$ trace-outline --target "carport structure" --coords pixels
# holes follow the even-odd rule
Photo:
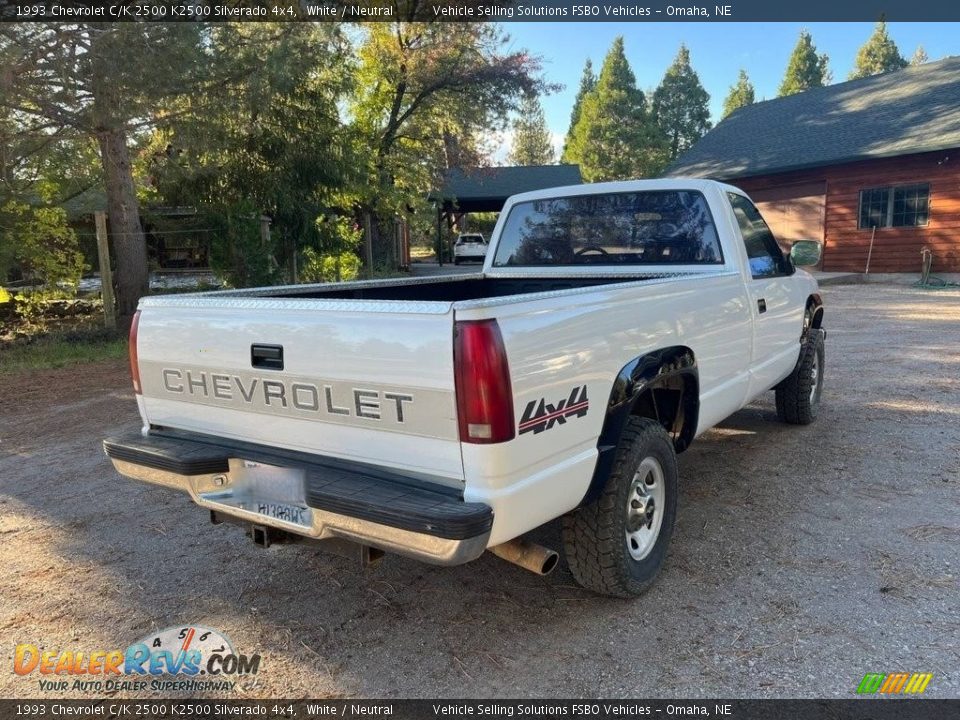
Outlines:
[[[453,168],[446,172],[441,189],[430,193],[429,200],[435,204],[437,216],[437,258],[441,266],[443,261],[442,230],[445,219],[450,230],[468,213],[487,212],[500,212],[508,197],[520,193],[582,183],[579,165],[543,165],[539,166],[514,166]]]

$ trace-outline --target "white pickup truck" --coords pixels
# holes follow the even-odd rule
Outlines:
[[[674,179],[571,186],[510,197],[500,215],[481,274],[444,277],[281,287],[144,298],[130,331],[131,369],[143,428],[103,443],[120,474],[187,492],[216,521],[246,524],[256,542],[310,538],[337,550],[354,547],[366,559],[387,550],[445,566],[467,563],[488,550],[535,572],[548,572],[558,561],[557,553],[520,537],[560,517],[566,558],[575,581],[602,594],[634,596],[650,584],[663,564],[674,525],[678,492],[675,453],[762,393],[774,388],[779,419],[803,425],[815,419],[821,394],[824,357],[823,308],[814,278],[795,266],[817,263],[820,244],[799,241],[786,256],[749,198],[735,187],[704,180]]]

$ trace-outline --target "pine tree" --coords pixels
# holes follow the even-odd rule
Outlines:
[[[907,62],[901,55],[895,43],[887,33],[885,21],[880,20],[877,24],[873,33],[863,46],[861,46],[856,56],[854,68],[851,72],[848,79],[856,79],[901,69],[907,66]]]
[[[729,92],[724,102],[723,108],[722,119],[726,117],[739,108],[755,103],[755,90],[745,70],[740,69],[737,83],[731,87]]]
[[[929,61],[929,58],[925,50],[922,45],[918,45],[918,46],[910,62],[910,66],[915,66],[923,64]]]
[[[798,93],[812,88],[821,87],[829,82],[828,57],[825,53],[818,55],[810,33],[802,29],[797,43],[791,55],[784,78],[777,94],[781,97]]]
[[[660,85],[653,94],[652,112],[658,124],[669,140],[669,156],[672,160],[702,137],[712,127],[709,118],[709,95],[701,84],[697,74],[690,65],[690,54],[686,46],[682,44],[672,65],[668,68]]]
[[[567,150],[567,161],[579,164],[584,179],[589,182],[652,176],[660,173],[666,161],[668,150],[667,139],[647,110],[645,95],[637,88],[635,77],[625,56],[623,38],[617,37],[604,61],[595,89],[584,96],[578,121],[573,130]]]
[[[513,165],[548,165],[554,162],[554,151],[552,143],[552,138],[547,126],[542,107],[536,95],[527,95],[522,100],[518,115],[513,124],[514,136],[511,150],[507,160]]]
[[[568,163],[567,149],[575,127],[580,117],[583,101],[586,96],[595,89],[597,81],[596,75],[594,74],[591,60],[588,58],[585,64],[578,91],[573,105],[569,127],[564,141],[564,145],[561,160]]]

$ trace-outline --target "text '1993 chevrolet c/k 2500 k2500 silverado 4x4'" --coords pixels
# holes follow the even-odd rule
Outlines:
[[[600,593],[635,596],[651,583],[663,564],[674,525],[678,492],[675,456],[701,434],[764,392],[774,388],[780,420],[804,425],[816,417],[822,386],[825,335],[817,283],[797,266],[817,263],[820,244],[799,241],[784,255],[751,199],[734,187],[703,180],[671,179],[572,186],[512,196],[502,210],[480,275],[280,287],[144,298],[131,328],[131,367],[143,427],[103,443],[117,470],[126,476],[185,491],[217,521],[247,524],[256,542],[310,538],[338,552],[353,549],[364,559],[387,550],[441,565],[466,564],[487,550],[540,573],[556,565],[558,553],[520,538],[528,531],[562,517],[564,551],[575,581]]]

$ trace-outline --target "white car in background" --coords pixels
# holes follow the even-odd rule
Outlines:
[[[478,260],[484,262],[489,244],[482,234],[476,233],[461,233],[457,239],[454,248],[454,265],[458,264],[464,260]]]

